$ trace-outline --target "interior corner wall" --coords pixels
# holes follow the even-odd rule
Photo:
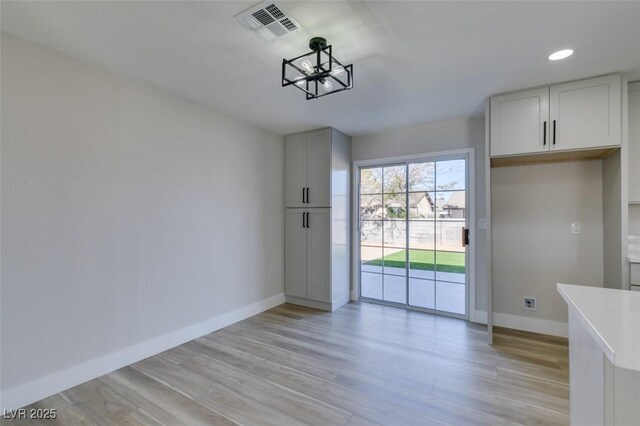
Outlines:
[[[439,152],[467,148],[475,148],[475,202],[476,220],[485,217],[486,196],[485,185],[485,148],[484,117],[453,120],[401,128],[385,132],[360,136],[352,138],[352,160],[356,161]],[[475,255],[476,281],[475,304],[469,308],[476,311],[486,311],[486,298],[487,294],[486,283],[486,251],[482,249],[486,246],[486,231],[480,229],[476,226],[477,237]]]
[[[604,238],[603,242],[604,250],[604,286],[608,288],[621,289],[627,286],[628,279],[623,276],[623,270],[626,266],[626,256],[622,252],[622,245],[627,243],[626,232],[622,233],[622,226],[628,219],[623,218],[622,182],[621,159],[621,151],[617,151],[602,159],[603,179],[603,185],[606,190],[603,194],[603,226]],[[623,264],[619,263],[622,258]]]
[[[492,197],[492,232],[493,310],[497,325],[566,336],[567,307],[556,289],[556,283],[564,283],[603,287],[603,164],[601,160],[582,161],[495,168],[491,169]],[[524,296],[536,297],[537,311],[528,311],[523,308]],[[571,233],[571,222],[581,222],[583,232],[578,235]]]
[[[136,83],[3,33],[1,44],[2,129],[1,164],[1,266],[2,270],[1,331],[1,384],[4,397],[21,386],[132,347],[145,351],[145,343],[186,329],[235,311],[224,322],[279,300],[283,293],[284,255],[283,197],[284,150],[283,137],[237,120],[142,83]]]

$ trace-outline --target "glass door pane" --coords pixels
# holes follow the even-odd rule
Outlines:
[[[408,285],[409,291],[408,304],[413,306],[430,309],[435,309],[435,212],[434,204],[435,188],[435,162],[422,162],[408,164],[409,212],[408,222],[409,232],[409,278]]]
[[[364,168],[360,169],[360,237],[361,241],[360,254],[361,297],[402,304],[406,304],[406,278],[407,264],[406,242],[407,238],[406,229],[407,203],[406,190],[406,164]]]
[[[466,314],[466,246],[464,242],[464,233],[467,213],[466,206],[466,159],[436,161],[434,202],[435,210],[435,309],[441,311],[464,315]]]
[[[467,160],[463,159],[426,161],[360,168],[359,208],[360,212],[360,265],[361,297],[459,315],[466,315],[467,286],[466,281],[466,246],[463,240],[467,217]]]
[[[383,299],[383,281],[382,276],[383,260],[383,220],[382,167],[376,168],[366,168],[360,170],[360,197],[359,201],[360,235],[360,264],[361,296],[366,298]]]
[[[402,304],[406,304],[406,211],[406,164],[383,167],[383,197],[384,201],[383,236],[384,263],[383,268],[383,300]]]

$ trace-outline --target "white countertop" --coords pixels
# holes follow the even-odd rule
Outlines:
[[[569,306],[575,308],[578,312],[580,320],[613,365],[619,367],[640,371],[640,292],[564,284],[557,284],[557,289]]]

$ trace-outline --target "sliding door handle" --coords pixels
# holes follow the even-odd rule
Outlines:
[[[462,246],[466,246],[469,245],[469,229],[463,227],[462,230]]]
[[[546,146],[546,136],[547,132],[546,131],[547,125],[547,121],[544,121],[543,128],[543,146]]]
[[[553,120],[553,145],[557,144],[556,143],[556,120]]]

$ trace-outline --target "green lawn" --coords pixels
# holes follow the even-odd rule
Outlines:
[[[437,252],[437,270],[444,272],[465,273],[465,253],[443,252]],[[435,270],[435,252],[428,250],[410,250],[410,268],[420,270]],[[372,260],[366,263],[367,265],[395,267],[400,268],[405,268],[406,264],[406,250],[402,250],[384,257]]]

